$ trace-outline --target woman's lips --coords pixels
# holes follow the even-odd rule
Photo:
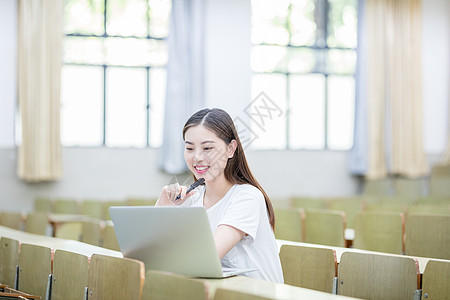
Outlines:
[[[206,172],[209,168],[209,166],[194,166],[194,168],[198,174],[202,174]]]

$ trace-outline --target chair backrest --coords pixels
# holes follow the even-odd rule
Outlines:
[[[102,207],[103,211],[102,215],[104,220],[111,220],[111,218],[109,212],[109,207],[114,206],[127,206],[126,201],[122,201],[118,200],[116,201],[110,201],[102,202]]]
[[[82,223],[82,227],[81,240],[82,242],[97,246],[101,246],[100,245],[102,226],[101,222],[97,221],[83,221]]]
[[[370,180],[365,180],[363,189],[363,193],[366,195],[392,195],[393,193],[393,186],[391,181],[388,177],[384,179]]]
[[[401,196],[407,196],[413,198],[417,198],[422,196],[426,194],[427,190],[426,189],[426,182],[425,178],[410,179],[408,178],[396,178],[395,181],[395,194]]]
[[[80,254],[62,250],[56,250],[54,254],[53,265],[53,276],[51,300],[73,300],[84,299],[85,293],[85,289],[88,285],[88,257]]]
[[[43,212],[37,211],[39,212],[35,212],[27,214],[25,222],[25,232],[31,233],[35,234],[46,235],[49,228],[49,224],[47,212]]]
[[[130,198],[126,199],[126,205],[131,206],[153,206],[156,204],[157,200],[158,199],[154,199],[134,198]]]
[[[413,299],[414,294],[420,287],[420,274],[417,260],[412,258],[377,254],[367,254],[352,252],[344,252],[341,256],[340,262],[338,268],[338,294],[341,295],[365,299]]]
[[[67,222],[60,224],[56,227],[55,231],[53,234],[55,237],[74,240],[80,241],[81,239],[82,231],[83,227],[83,223],[81,221],[79,222]]]
[[[427,263],[422,279],[422,299],[448,299],[450,296],[450,262],[442,261],[437,261],[431,260]]]
[[[89,300],[108,299],[141,299],[142,295],[145,278],[145,267],[143,262],[133,259],[113,257],[104,255],[94,254],[91,257],[88,273],[88,289]]]
[[[44,198],[38,197],[40,198],[35,198],[34,203],[34,211],[41,212],[50,213],[52,210],[52,200],[49,198]]]
[[[326,203],[325,199],[317,198],[298,197],[294,197],[290,199],[291,205],[289,206],[294,207],[306,209],[325,209],[326,207]]]
[[[332,293],[333,291],[333,282],[337,274],[337,263],[335,251],[331,249],[309,247],[289,245],[282,245],[280,251],[280,257],[284,278],[285,284]]]
[[[20,230],[22,229],[23,215],[19,212],[8,212],[4,211],[6,212],[0,212],[0,225],[15,229]]]
[[[207,299],[207,289],[205,285],[202,281],[176,274],[153,270],[148,270],[146,275],[143,293],[143,300],[165,300],[163,299],[172,300],[197,299]]]
[[[450,215],[421,215],[409,214],[406,221],[405,232],[405,253],[406,255],[445,259],[450,259]]]
[[[349,198],[336,198],[328,199],[327,203],[327,208],[333,210],[344,211],[346,218],[346,227],[350,228],[354,228],[354,220],[356,216],[359,212],[363,211],[365,206],[364,197],[351,197]]]
[[[89,216],[95,218],[99,219],[103,219],[103,203],[99,200],[83,200],[81,203],[81,214]]]
[[[345,213],[341,211],[325,210],[315,210],[311,209],[305,211],[305,242],[333,246],[344,247],[345,245],[344,233],[346,226]]]
[[[240,291],[229,289],[221,288],[219,288],[215,291],[213,300],[271,300],[276,298],[262,296],[248,293]]]
[[[450,183],[450,176],[446,177],[440,177],[434,176],[432,175],[430,179],[429,185],[430,187],[430,192],[429,192],[431,196],[444,196],[449,197],[450,195],[450,187],[449,189]]]
[[[117,251],[120,251],[120,248],[117,239],[114,229],[114,225],[106,224],[102,232],[101,246],[105,248]]]
[[[276,222],[275,231],[275,238],[279,239],[300,242],[304,242],[304,210],[300,208],[288,208],[284,209],[280,208],[275,208],[274,210]]]
[[[450,177],[450,165],[446,165],[442,164],[443,165],[434,165],[431,170],[431,177]]]
[[[8,285],[9,287],[14,288],[15,284],[16,273],[19,257],[19,242],[13,239],[1,237],[0,242],[0,283]]]
[[[408,209],[408,214],[439,214],[450,215],[450,201],[449,199],[449,203],[444,203],[426,204],[422,204],[420,203],[416,205],[410,206]]]
[[[19,279],[18,290],[34,295],[42,297],[41,299],[45,299],[47,289],[48,279],[51,272],[52,256],[50,248],[45,247],[32,244],[21,244],[19,254]]]
[[[353,242],[353,247],[360,249],[391,253],[400,254],[404,253],[404,218],[402,213],[380,212],[365,212],[357,214],[355,221],[355,236]]]
[[[53,210],[51,210],[55,213],[62,214],[79,214],[78,201],[74,199],[56,199],[53,203]]]

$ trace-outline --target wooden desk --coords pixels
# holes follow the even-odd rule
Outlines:
[[[25,232],[19,230],[15,230],[4,226],[0,226],[0,236],[9,238],[17,240],[21,243],[33,244],[47,247],[53,250],[61,249],[81,254],[90,257],[94,254],[99,254],[117,257],[123,257],[122,253],[117,251],[110,250],[105,248],[99,247],[77,241],[51,237],[42,235],[38,235]]]
[[[215,292],[218,288],[228,289],[248,293],[265,297],[271,299],[320,299],[318,300],[327,299],[356,299],[354,298],[346,297],[318,291],[293,286],[284,284],[270,282],[259,279],[252,278],[241,276],[235,276],[223,279],[198,279],[204,282],[208,292],[208,299],[213,299]]]
[[[351,252],[362,253],[373,254],[393,256],[406,257],[417,259],[419,266],[420,272],[422,275],[429,260],[432,260],[450,262],[450,260],[446,260],[433,258],[420,257],[410,256],[380,252],[351,248],[347,248],[330,246],[314,244],[307,243],[295,242],[283,240],[276,240],[279,250],[283,244],[290,245],[294,245],[306,247],[322,248],[335,250],[338,264],[340,261],[341,255],[345,252]]]

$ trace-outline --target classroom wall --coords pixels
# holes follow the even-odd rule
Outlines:
[[[17,151],[14,147],[14,116],[17,94],[16,88],[17,26],[17,0],[0,0],[0,34],[4,39],[0,48],[0,203],[2,209],[28,211],[32,209],[32,200],[36,196],[108,199],[122,199],[129,196],[146,197],[157,196],[162,186],[174,180],[172,176],[159,172],[159,155],[158,149],[63,148],[64,175],[61,180],[49,183],[25,183],[16,177]],[[234,0],[208,0],[206,23],[206,85],[207,105],[225,108],[233,116],[245,117],[241,110],[250,102],[250,7],[250,1]],[[342,196],[356,194],[360,188],[358,180],[347,173],[347,151],[247,151],[247,158],[254,174],[271,197],[278,198],[294,195],[327,196]],[[425,147],[431,164],[436,164],[445,148],[448,132],[449,73],[450,0],[424,0],[423,30],[424,118]],[[179,176],[179,181],[184,180],[185,176]]]

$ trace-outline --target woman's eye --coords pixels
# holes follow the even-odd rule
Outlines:
[[[188,151],[192,151],[194,149],[192,148],[188,148],[187,146],[186,150]]]
[[[213,149],[213,147],[205,147],[204,149],[205,151],[209,151]]]

